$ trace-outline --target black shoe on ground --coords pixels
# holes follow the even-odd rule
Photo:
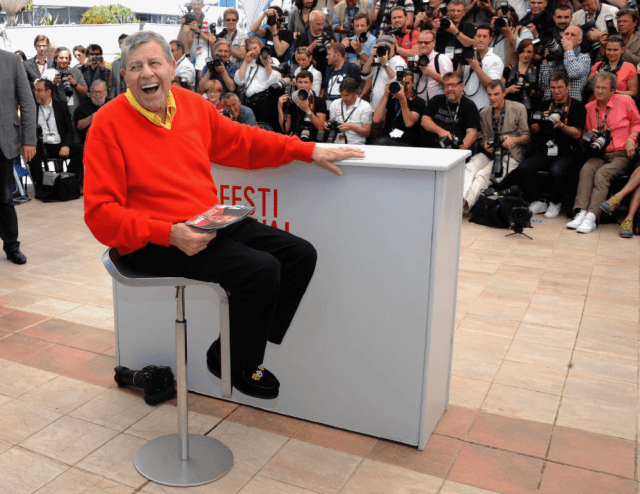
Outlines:
[[[18,249],[6,253],[7,258],[12,262],[16,264],[24,264],[28,261],[27,260],[26,256]]]
[[[278,396],[280,384],[275,375],[263,367],[246,364],[232,358],[231,367],[231,383],[233,387],[244,394],[254,397],[266,399],[273,399]],[[207,366],[209,371],[216,377],[221,378],[220,342],[218,338],[210,348],[207,354]]]

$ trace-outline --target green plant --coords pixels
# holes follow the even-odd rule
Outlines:
[[[83,15],[81,23],[84,24],[114,24],[134,22],[140,22],[136,18],[134,12],[130,9],[121,5],[109,4],[111,5],[93,7],[87,10]]]

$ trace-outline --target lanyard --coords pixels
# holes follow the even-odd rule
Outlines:
[[[598,131],[602,131],[605,130],[607,118],[611,107],[607,107],[607,111],[606,111],[602,125],[603,126],[600,126],[599,113],[597,106],[596,107],[596,111],[597,125]]]
[[[597,22],[598,17],[600,13],[602,6],[602,4],[600,4],[599,7],[594,16],[594,22]],[[588,20],[588,13],[585,9],[585,14],[584,23],[586,24]]]
[[[48,107],[50,111],[46,114],[45,113],[44,108],[40,105],[40,110],[42,114],[42,115],[45,119],[47,130],[46,135],[53,133],[51,131],[50,120],[53,110],[51,104]]]
[[[343,124],[344,123],[348,122],[351,117],[357,108],[359,104],[355,103],[354,102],[354,106],[351,112],[345,119],[344,110],[344,103],[345,102],[341,101],[341,111],[343,120]]]
[[[456,109],[455,114],[452,115],[452,112],[448,103],[447,101],[447,108],[450,118],[452,118],[452,135],[455,135],[455,129],[457,118],[458,112],[460,108],[461,104],[461,99]],[[504,108],[503,111],[502,115],[504,116]]]
[[[495,114],[495,109],[492,108],[492,115],[493,129],[496,135],[500,135],[504,123],[505,117],[505,113],[507,102],[505,99],[499,118]]]
[[[245,90],[248,90],[249,87],[253,81],[258,71],[258,67],[256,63],[255,68],[254,72],[253,70],[252,72],[247,83],[245,85]],[[250,67],[253,68],[255,67]]]

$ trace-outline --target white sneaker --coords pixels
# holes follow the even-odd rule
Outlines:
[[[535,201],[530,204],[529,209],[533,215],[543,213],[548,210],[547,209],[548,207],[546,203],[541,201]]]
[[[577,229],[581,224],[585,218],[587,214],[587,210],[580,210],[580,211],[574,218],[574,219],[566,224],[566,227],[570,229]]]
[[[576,230],[579,233],[583,233],[587,234],[593,232],[597,228],[596,219],[594,213],[588,213],[585,218],[580,225]]]
[[[551,202],[548,206],[546,213],[545,212],[544,217],[549,218],[555,218],[559,215],[561,208],[561,203],[556,204]]]

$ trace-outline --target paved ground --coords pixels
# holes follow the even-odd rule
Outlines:
[[[231,472],[217,483],[192,489],[173,489],[149,483],[135,471],[132,459],[138,447],[149,439],[175,431],[176,409],[172,404],[149,408],[138,393],[114,388],[113,369],[115,363],[111,282],[99,259],[105,248],[95,241],[83,223],[82,201],[50,205],[34,201],[18,206],[21,241],[29,262],[23,267],[0,261],[0,493],[78,494],[183,493],[301,494],[318,493],[409,493],[460,494],[522,493],[569,494],[638,493],[638,401],[639,241],[619,239],[616,226],[606,226],[587,236],[563,229],[566,219],[544,220],[528,232],[534,240],[504,236],[506,232],[473,225],[464,220],[450,405],[425,451],[196,395],[190,395],[190,430],[220,438],[233,450],[236,462]]]

